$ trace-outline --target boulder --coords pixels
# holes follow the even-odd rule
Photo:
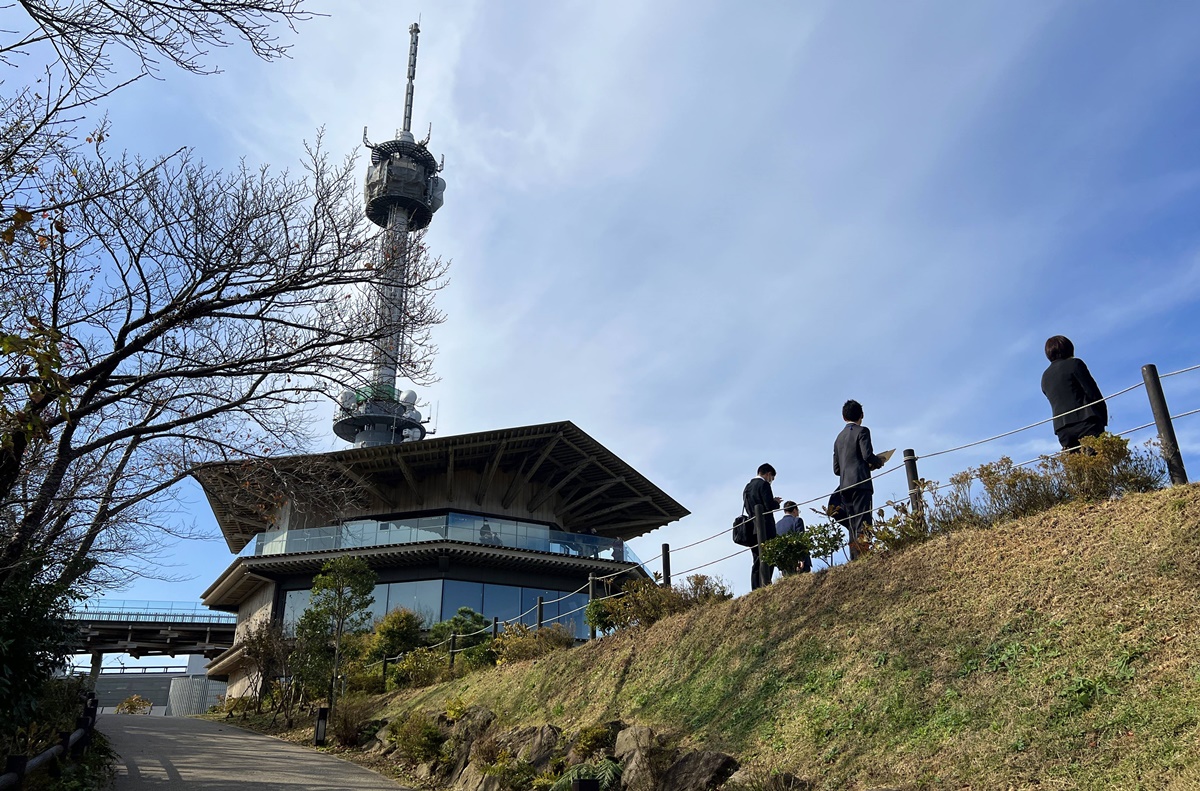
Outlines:
[[[521,755],[540,771],[545,770],[557,752],[562,730],[551,725],[544,725],[532,734],[525,753]]]
[[[705,791],[717,788],[728,779],[738,768],[738,763],[733,757],[723,753],[708,751],[697,751],[683,754],[665,773],[660,787],[661,791]]]
[[[499,779],[495,777],[491,777],[484,775],[480,768],[471,763],[462,770],[452,788],[456,791],[501,791]]]
[[[443,767],[443,776],[452,784],[468,764],[473,745],[489,728],[495,719],[494,713],[484,707],[472,706],[452,725],[444,750],[445,755]]]
[[[617,735],[614,748],[614,757],[620,762],[633,753],[638,751],[648,752],[655,748],[664,746],[665,740],[652,729],[645,726],[634,725],[623,729]]]
[[[764,791],[812,791],[815,787],[812,782],[798,777],[789,773],[781,773],[766,775],[765,771],[761,769],[741,768],[732,775],[726,783],[726,787],[736,789],[745,789],[752,788]]]
[[[624,763],[621,779],[621,791],[655,791],[658,787],[658,776],[661,772],[661,767],[656,765],[656,762],[649,752],[637,750],[626,754],[628,756]]]

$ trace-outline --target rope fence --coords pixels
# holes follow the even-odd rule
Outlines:
[[[917,505],[925,496],[958,484],[950,482],[928,487],[916,476],[916,462],[943,456],[992,443],[1050,423],[1080,410],[1110,401],[1142,388],[1147,388],[1156,420],[1115,433],[1116,436],[1127,436],[1155,426],[1159,427],[1161,440],[1165,426],[1169,427],[1176,421],[1200,414],[1200,408],[1187,410],[1173,415],[1166,411],[1158,381],[1200,370],[1199,364],[1160,375],[1149,366],[1142,370],[1146,379],[1072,410],[1007,431],[919,456],[912,450],[905,450],[905,460],[871,476],[874,481],[905,468],[908,475],[910,501]],[[626,594],[621,590],[601,596],[597,595],[597,585],[630,573],[630,569],[623,568],[603,575],[591,575],[587,584],[554,599],[542,600],[514,617],[501,621],[497,619],[483,628],[464,634],[453,634],[448,638],[424,648],[430,650],[447,645],[452,667],[455,656],[475,646],[459,646],[457,642],[492,631],[494,637],[537,612],[536,622],[528,625],[538,628],[559,623],[586,610],[594,602],[610,600]],[[730,534],[730,528],[723,529],[673,549],[665,543],[661,553],[641,563],[643,569],[652,562],[661,560],[663,583],[669,585],[671,576],[670,565],[671,555],[689,550]],[[543,619],[541,613],[545,606],[560,603],[588,591],[588,603]],[[744,546],[731,553],[693,566],[676,574],[682,577],[751,552],[755,547]],[[896,511],[897,501],[891,501],[856,514],[835,517],[835,521],[845,526],[878,510],[890,509]],[[1079,450],[1079,445],[1039,455],[1012,466],[1021,468]],[[794,507],[810,505],[855,488],[861,484],[854,484],[796,502]],[[368,668],[401,660],[407,653],[402,653],[368,664]],[[783,506],[768,510],[755,510],[763,516],[783,512]],[[825,509],[809,508],[816,514],[829,517]],[[742,524],[755,521],[755,515],[745,515]],[[1172,449],[1164,447],[1164,459]],[[1153,392],[1157,389],[1159,397],[1157,404]],[[1172,482],[1179,482],[1172,470]],[[1169,438],[1174,442],[1172,429]]]
[[[1162,435],[1164,422],[1168,429],[1173,422],[1200,414],[1200,409],[1192,409],[1172,415],[1166,412],[1159,382],[1163,379],[1200,370],[1200,363],[1159,375],[1153,366],[1143,367],[1143,380],[1083,405],[1036,422],[980,439],[921,455],[911,451],[905,451],[906,460],[872,476],[873,481],[907,467],[906,462],[911,462],[909,489],[910,500],[953,486],[952,481],[929,488],[920,486],[915,474],[916,462],[947,455],[992,443],[1053,422],[1058,419],[1101,403],[1106,403],[1139,389],[1148,388],[1152,411],[1156,413],[1156,420],[1119,432],[1113,432],[1117,436],[1127,436],[1158,425]],[[1170,447],[1162,448],[1174,483],[1187,482],[1182,473],[1182,460],[1167,458],[1172,452],[1178,458],[1178,446],[1170,429]],[[673,554],[685,551],[730,534],[730,528],[724,528],[712,534],[698,539],[671,550],[664,544],[664,549]],[[836,521],[844,525],[879,510],[890,509],[895,512],[895,501],[890,501],[857,514],[837,517]],[[809,505],[859,486],[854,484],[796,502],[794,508]],[[1078,450],[1078,446],[1036,456],[1013,466],[1022,467]],[[679,573],[680,576],[745,553],[747,548]],[[785,509],[781,506],[761,512],[765,515],[780,513]],[[755,521],[753,516],[744,514],[739,526]],[[830,516],[822,510],[810,508],[813,512],[823,516]],[[1178,476],[1173,466],[1181,472]],[[1154,390],[1158,390],[1157,402]],[[665,557],[662,553],[656,559]]]

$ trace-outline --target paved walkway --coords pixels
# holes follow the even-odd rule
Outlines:
[[[150,717],[126,715],[101,715],[96,726],[110,739],[113,749],[120,755],[115,791],[144,791],[148,789],[180,789],[184,791],[223,791],[228,788],[254,791],[403,791],[402,787],[388,779],[349,762],[293,744],[221,723],[178,717]]]

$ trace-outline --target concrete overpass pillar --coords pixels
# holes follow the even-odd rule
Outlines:
[[[99,651],[93,651],[91,654],[91,665],[89,675],[89,683],[92,690],[95,690],[101,670],[103,659],[103,653]]]

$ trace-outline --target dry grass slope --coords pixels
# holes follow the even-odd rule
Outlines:
[[[1068,506],[995,528],[941,538],[892,557],[878,556],[821,574],[796,577],[730,602],[690,611],[644,630],[620,633],[579,649],[482,673],[392,700],[391,710],[443,707],[451,699],[488,706],[509,724],[583,725],[616,718],[674,732],[686,743],[732,752],[749,764],[795,772],[829,788],[975,788],[1183,789],[1200,787],[1200,485],[1085,506]]]

